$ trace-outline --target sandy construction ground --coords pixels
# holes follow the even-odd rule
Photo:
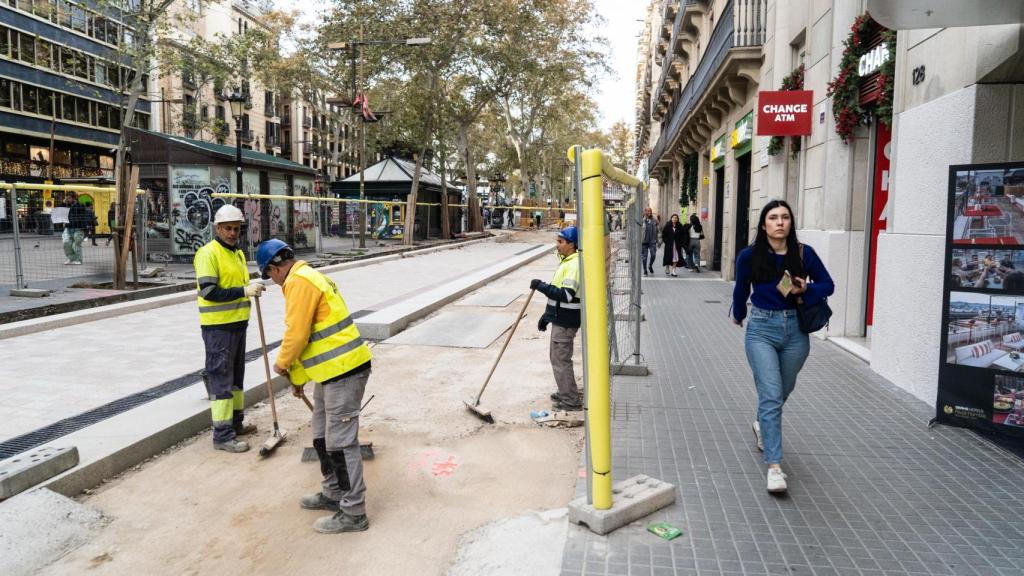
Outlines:
[[[374,349],[374,370],[366,393],[377,395],[362,418],[362,441],[372,440],[377,458],[365,463],[370,530],[358,534],[319,535],[310,526],[323,512],[300,510],[298,497],[318,490],[320,474],[317,463],[300,463],[302,448],[311,444],[307,407],[287,394],[278,395],[278,413],[289,438],[268,458],[260,461],[255,450],[271,430],[269,405],[257,405],[248,415],[261,429],[250,441],[255,449],[239,456],[212,450],[209,431],[109,482],[79,500],[112,520],[93,540],[50,565],[43,574],[442,574],[446,572],[457,555],[460,537],[487,524],[527,513],[564,507],[571,499],[579,470],[582,429],[542,429],[529,420],[530,409],[549,409],[554,383],[547,357],[548,335],[535,329],[545,301],[535,297],[484,397],[483,404],[492,411],[498,423],[488,426],[470,414],[461,401],[478,390],[506,335],[482,349],[378,344]],[[522,295],[506,308],[471,308],[481,314],[515,314],[523,304],[530,278],[550,278],[557,261],[544,257],[480,290],[522,290]],[[506,546],[527,545],[511,536]],[[549,242],[553,233],[529,238]],[[262,362],[254,362],[247,370],[262,370]]]

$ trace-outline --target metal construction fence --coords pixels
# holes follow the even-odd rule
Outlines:
[[[0,184],[0,286],[11,286],[16,288],[47,287],[47,282],[80,279],[83,287],[93,287],[112,281],[118,255],[116,243],[112,242],[108,210],[116,196],[113,188],[67,185]],[[145,242],[146,205],[140,194],[136,202],[133,225],[138,243],[136,257],[145,263]],[[71,192],[76,194],[85,219],[72,226],[68,217],[70,210],[66,203],[72,201]]]
[[[611,432],[611,391],[612,375],[626,373],[625,367],[636,366],[628,372],[646,374],[640,363],[640,339],[641,303],[639,249],[639,224],[642,211],[642,182],[610,164],[599,149],[584,150],[577,145],[569,150],[569,160],[574,166],[574,187],[578,209],[577,225],[580,232],[582,323],[586,439],[587,502],[597,510],[606,510],[612,507]],[[614,182],[625,189],[624,230],[609,229],[603,194],[605,181]]]

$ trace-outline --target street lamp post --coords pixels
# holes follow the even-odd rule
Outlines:
[[[235,131],[236,141],[236,194],[243,194],[243,181],[242,152],[241,139],[242,127],[241,123],[244,105],[247,98],[237,91],[227,97],[236,127]],[[246,235],[249,252],[249,257],[253,258],[253,252],[252,239],[249,233],[249,225],[246,228]]]
[[[362,117],[361,110],[354,105],[359,92],[359,78],[357,74],[357,59],[359,64],[359,76],[362,76],[363,46],[392,45],[419,46],[431,44],[432,39],[428,37],[411,38],[400,40],[364,40],[362,34],[362,26],[360,26],[360,37],[359,41],[328,43],[328,49],[332,51],[348,51],[350,60],[351,94],[352,112],[362,120],[359,131],[360,148],[359,153],[359,198],[360,202],[359,221],[359,248],[365,248],[366,221],[365,188],[365,121]]]

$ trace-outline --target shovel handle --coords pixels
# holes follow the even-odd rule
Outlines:
[[[260,296],[255,296],[254,300],[257,313],[257,317],[260,336],[262,353],[265,367],[267,389],[272,411],[273,424],[276,433],[278,429],[278,421],[274,393],[271,381],[272,377],[270,367],[263,322],[260,303]]]

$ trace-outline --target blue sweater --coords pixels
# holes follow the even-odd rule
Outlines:
[[[776,287],[782,276],[784,256],[773,254],[779,274],[773,281],[766,283],[752,284],[752,268],[753,248],[748,246],[739,253],[736,263],[736,281],[733,294],[732,314],[736,321],[742,322],[748,313],[746,303],[749,296],[752,305],[762,309],[771,310],[795,309],[797,300],[793,297],[784,298]],[[824,265],[814,250],[808,245],[804,245],[803,256],[804,273],[810,281],[802,298],[805,304],[812,305],[834,293],[834,283]]]

